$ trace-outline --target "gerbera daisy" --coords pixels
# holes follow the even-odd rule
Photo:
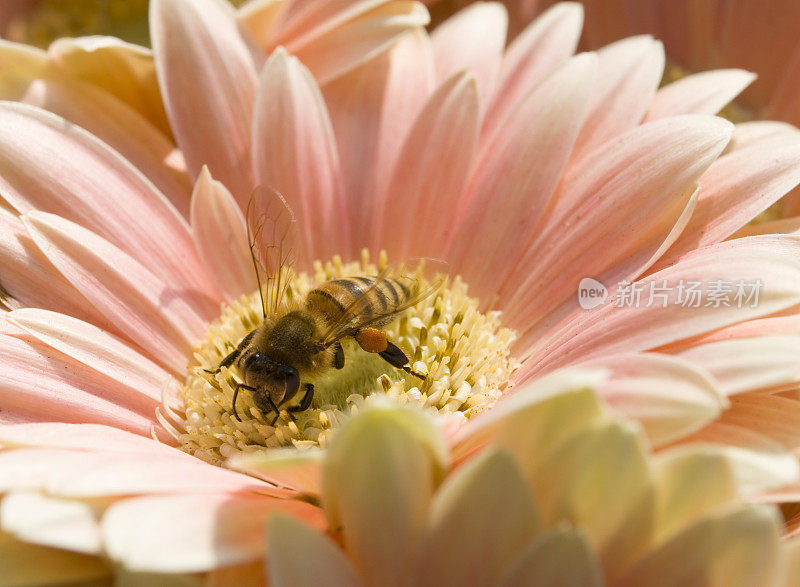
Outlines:
[[[208,464],[270,446],[325,445],[341,422],[382,395],[435,412],[450,434],[496,401],[511,386],[569,364],[591,361],[615,374],[600,390],[619,412],[641,417],[650,440],[660,446],[696,433],[725,446],[740,479],[761,478],[760,492],[797,480],[797,462],[784,448],[739,422],[728,436],[707,429],[729,404],[724,393],[754,391],[797,377],[785,361],[751,366],[742,385],[727,388],[693,357],[637,353],[654,349],[678,353],[725,336],[753,349],[780,313],[800,304],[800,267],[797,237],[773,235],[723,241],[798,182],[796,136],[754,124],[737,127],[712,115],[751,78],[745,71],[722,71],[680,87],[657,90],[664,63],[661,44],[643,36],[573,57],[582,18],[576,5],[557,5],[505,49],[505,14],[496,3],[459,16],[428,36],[416,3],[251,4],[238,13],[216,0],[152,2],[153,62],[176,146],[126,98],[154,94],[145,80],[117,95],[79,66],[120,58],[125,81],[146,79],[148,55],[104,40],[95,52],[86,42],[64,41],[47,55],[9,44],[2,46],[5,96],[25,103],[0,104],[0,191],[5,201],[0,263],[9,311],[2,336],[1,439],[10,449],[0,453],[8,474],[2,524],[23,540],[109,557],[139,571],[201,572],[258,559],[262,546],[261,523],[273,509],[285,509],[323,526],[319,507],[282,499],[306,490],[303,465],[322,452],[290,453],[264,482]],[[208,373],[260,319],[242,212],[256,184],[279,190],[298,215],[301,238],[299,273],[289,287],[297,298],[327,278],[375,272],[382,263],[422,255],[450,262],[450,284],[386,328],[427,375],[423,385],[370,357],[327,382],[328,392],[295,420],[283,416],[273,427],[244,394],[240,422],[231,416],[236,369],[211,377]],[[623,299],[620,282],[673,286],[661,306],[631,307],[609,303],[585,311],[575,296],[584,277],[603,285],[613,300]],[[736,283],[758,284],[758,303],[682,306],[676,285],[691,281]],[[358,53],[325,37],[348,23],[360,31]],[[44,523],[32,528],[18,523],[31,503],[38,503]],[[64,507],[86,534],[63,533]],[[103,122],[90,115],[101,104],[109,105]],[[142,438],[151,434],[194,455]],[[155,545],[176,550],[154,560]],[[468,35],[480,25],[486,35]]]

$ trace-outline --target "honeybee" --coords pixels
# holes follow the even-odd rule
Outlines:
[[[263,414],[275,413],[271,426],[278,420],[281,407],[296,398],[302,385],[303,394],[298,404],[287,407],[289,413],[305,411],[312,406],[315,386],[307,381],[329,370],[344,368],[345,360],[341,339],[352,336],[364,352],[376,353],[391,365],[423,380],[426,376],[411,369],[407,355],[379,328],[389,323],[402,312],[437,291],[445,279],[441,277],[424,287],[418,278],[403,275],[391,276],[388,268],[375,276],[357,276],[328,280],[310,291],[302,302],[289,309],[282,304],[294,260],[295,216],[283,197],[272,189],[260,188],[251,199],[247,212],[248,241],[261,296],[262,322],[242,339],[234,350],[223,359],[213,373],[236,363],[244,382],[236,384],[232,404],[233,415],[240,421],[236,406],[239,390],[251,392],[255,404]],[[435,266],[441,262],[427,259],[423,261]]]

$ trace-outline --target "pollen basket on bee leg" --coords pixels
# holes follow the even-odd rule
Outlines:
[[[388,346],[387,334],[383,331],[373,328],[362,328],[354,337],[358,343],[361,349],[369,353],[379,353],[385,351]]]

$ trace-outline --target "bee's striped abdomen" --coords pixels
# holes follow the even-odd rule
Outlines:
[[[340,321],[346,314],[355,321],[360,320],[366,323],[376,317],[395,313],[400,306],[410,299],[412,292],[409,284],[397,279],[381,279],[376,284],[376,279],[371,277],[349,277],[327,281],[309,293],[306,302],[307,309],[320,312],[325,315],[329,324]]]

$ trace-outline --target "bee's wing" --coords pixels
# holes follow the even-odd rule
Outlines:
[[[343,337],[353,335],[360,329],[385,323],[396,315],[437,292],[447,280],[448,263],[440,260],[429,258],[421,258],[408,261],[394,269],[388,266],[381,271],[372,284],[346,307],[340,318],[327,329],[323,336],[322,344],[327,347]],[[371,313],[365,313],[363,309],[365,304],[369,304],[370,296],[387,278],[402,282],[412,292],[408,299],[390,311],[380,312],[373,307]],[[425,284],[421,278],[428,275]]]
[[[296,259],[297,225],[293,212],[281,194],[269,186],[257,186],[252,193],[246,212],[248,238],[252,259],[258,282],[262,305],[263,316],[276,311],[282,300],[288,285],[289,273]]]

